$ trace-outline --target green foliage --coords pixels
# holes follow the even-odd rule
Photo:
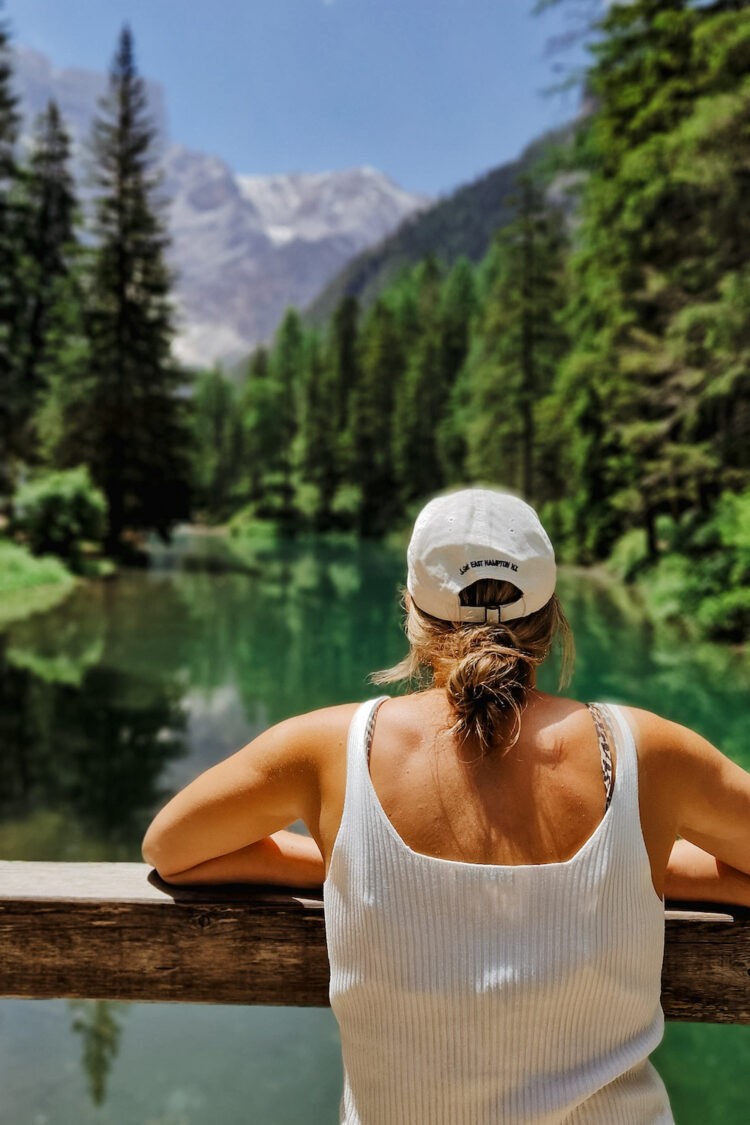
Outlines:
[[[478,329],[478,345],[472,353],[468,377],[471,419],[468,425],[466,463],[472,476],[487,474],[533,499],[545,496],[538,484],[542,463],[549,463],[549,452],[541,442],[538,421],[540,405],[548,399],[558,367],[566,348],[566,337],[560,321],[566,297],[564,268],[565,236],[562,215],[548,205],[539,187],[528,175],[519,181],[519,198],[515,203],[518,217],[497,236],[493,274]]]
[[[19,487],[13,497],[12,530],[22,532],[34,554],[55,554],[76,564],[80,561],[83,542],[101,543],[106,529],[106,501],[102,492],[93,485],[87,467],[80,466],[74,469],[41,473]]]
[[[197,377],[191,402],[191,422],[194,441],[192,461],[193,479],[193,495],[196,506],[208,519],[221,521],[229,516],[236,505],[235,501],[243,464],[243,438],[241,414],[235,384],[223,375],[219,368],[204,372]]]
[[[248,539],[265,541],[275,539],[278,534],[278,528],[272,520],[265,519],[259,516],[256,504],[248,504],[237,511],[229,521],[227,527],[229,534],[232,538],[241,540]]]
[[[631,528],[617,540],[607,561],[608,568],[618,577],[626,581],[632,580],[649,561],[648,544],[645,530],[641,528]]]
[[[520,158],[411,219],[390,239],[362,256],[322,295],[310,320],[289,308],[270,346],[257,349],[238,385],[216,370],[199,375],[193,389],[169,359],[172,330],[164,227],[156,200],[151,125],[128,31],[123,32],[93,139],[97,193],[94,238],[77,244],[64,126],[52,105],[40,121],[30,166],[18,168],[14,146],[18,128],[4,32],[0,30],[0,464],[6,488],[23,467],[65,469],[84,463],[106,495],[110,551],[129,527],[153,527],[166,536],[173,521],[188,514],[191,493],[202,519],[227,520],[239,537],[310,529],[378,535],[407,523],[429,494],[473,479],[515,489],[537,504],[562,560],[587,564],[604,561],[625,580],[641,582],[658,612],[734,638],[747,635],[750,460],[750,212],[745,205],[750,154],[750,8],[730,0],[640,0],[603,6],[594,0],[578,10],[591,61],[585,79],[587,111],[578,122],[530,147]]]
[[[656,615],[665,620],[674,620],[727,639],[740,640],[750,632],[750,489],[739,494],[728,492],[722,494],[707,520],[698,518],[696,513],[690,513],[678,522],[663,517],[657,524],[658,540],[665,548],[656,563],[649,556],[645,535],[642,529],[632,529],[619,540],[609,560],[610,569],[625,579],[635,578],[641,584]]]
[[[660,512],[677,516],[697,506],[706,512],[723,487],[740,487],[750,479],[747,428],[750,393],[743,311],[750,226],[739,200],[746,183],[746,161],[750,143],[747,62],[750,39],[750,11],[725,12],[717,5],[637,0],[627,5],[613,5],[602,19],[588,81],[598,105],[579,148],[590,170],[584,190],[567,319],[574,342],[560,379],[579,420],[572,460],[579,487],[580,520],[599,529],[589,545],[592,554],[603,554],[629,525],[645,528],[651,557],[659,553],[654,529]]]
[[[378,301],[365,318],[361,332],[359,357],[360,377],[352,397],[351,429],[352,433],[352,478],[361,490],[362,501],[358,516],[358,530],[365,535],[381,534],[399,512],[391,441],[395,393],[402,377],[405,359],[401,345],[395,313],[382,301]]]
[[[25,206],[22,194],[22,174],[16,160],[16,146],[20,121],[16,98],[12,85],[11,58],[7,27],[4,18],[0,23],[0,495],[12,489],[14,442],[16,427],[16,404],[22,392],[20,374],[18,329],[25,288],[22,282],[23,264],[22,234],[24,227]]]
[[[15,445],[9,452],[31,465],[42,463],[56,470],[85,464],[107,502],[106,550],[114,557],[125,552],[124,533],[129,529],[153,529],[166,539],[175,521],[189,515],[192,442],[187,395],[190,379],[173,364],[170,281],[164,258],[167,242],[155,194],[158,184],[152,149],[155,132],[148,115],[145,85],[136,72],[131,32],[124,28],[110,72],[108,89],[94,122],[91,146],[95,215],[85,250],[75,238],[76,207],[68,167],[68,139],[58,111],[52,102],[37,124],[36,139],[25,181],[23,247],[24,308],[14,322],[24,341],[16,350],[25,392],[12,395]]]
[[[27,196],[28,212],[23,239],[25,299],[17,328],[22,344],[18,357],[23,392],[16,397],[16,426],[15,449],[27,463],[39,459],[38,436],[35,431],[34,416],[48,386],[47,362],[54,335],[59,328],[62,300],[69,304],[76,295],[70,274],[81,255],[74,228],[76,201],[73,182],[69,167],[70,142],[56,103],[50,100],[45,112],[37,118],[27,180]]]
[[[40,586],[59,584],[69,584],[72,580],[71,573],[60,559],[50,555],[39,557],[33,554],[24,546],[0,537],[0,592],[4,597],[10,594]],[[0,620],[6,621],[4,612],[0,611]]]

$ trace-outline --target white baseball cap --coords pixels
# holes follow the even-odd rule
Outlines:
[[[518,497],[491,489],[472,488],[452,492],[433,499],[423,508],[416,520],[407,553],[407,589],[418,608],[439,619],[458,622],[495,623],[514,620],[540,610],[554,594],[556,579],[556,565],[553,547],[534,509]],[[461,605],[459,596],[462,590],[482,578],[493,578],[510,582],[519,588],[521,595],[511,603],[493,607]]]

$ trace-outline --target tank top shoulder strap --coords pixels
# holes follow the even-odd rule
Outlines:
[[[622,707],[612,703],[600,703],[595,706],[606,723],[607,732],[611,735],[616,753],[616,759],[614,765],[614,784],[612,792],[612,805],[618,805],[618,818],[627,828],[628,835],[639,841],[645,851],[640,820],[639,795],[638,759],[634,735],[629,721]]]
[[[384,695],[362,702],[355,712],[350,724],[347,742],[346,767],[345,807],[352,804],[361,792],[361,783],[368,769],[369,748],[376,715],[380,704],[390,697]]]

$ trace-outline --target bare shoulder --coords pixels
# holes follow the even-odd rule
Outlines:
[[[317,763],[323,754],[330,755],[331,751],[341,747],[345,744],[351,722],[360,703],[346,703],[321,708],[284,719],[267,730],[261,737],[281,755],[291,760]]]
[[[694,730],[650,711],[632,706],[621,706],[632,730],[640,758],[657,758],[670,765],[675,765],[678,760],[685,761],[691,757],[700,756],[715,750],[709,742]]]
[[[649,711],[634,707],[623,707],[624,711],[633,731],[641,772],[657,783],[661,782],[674,799],[680,797],[691,800],[698,794],[707,792],[716,785],[723,786],[729,776],[736,782],[744,771],[708,740],[693,729]]]

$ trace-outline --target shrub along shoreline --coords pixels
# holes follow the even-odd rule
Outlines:
[[[66,597],[80,581],[60,559],[52,555],[36,556],[26,547],[4,538],[0,538],[0,627],[35,612],[51,609]]]

